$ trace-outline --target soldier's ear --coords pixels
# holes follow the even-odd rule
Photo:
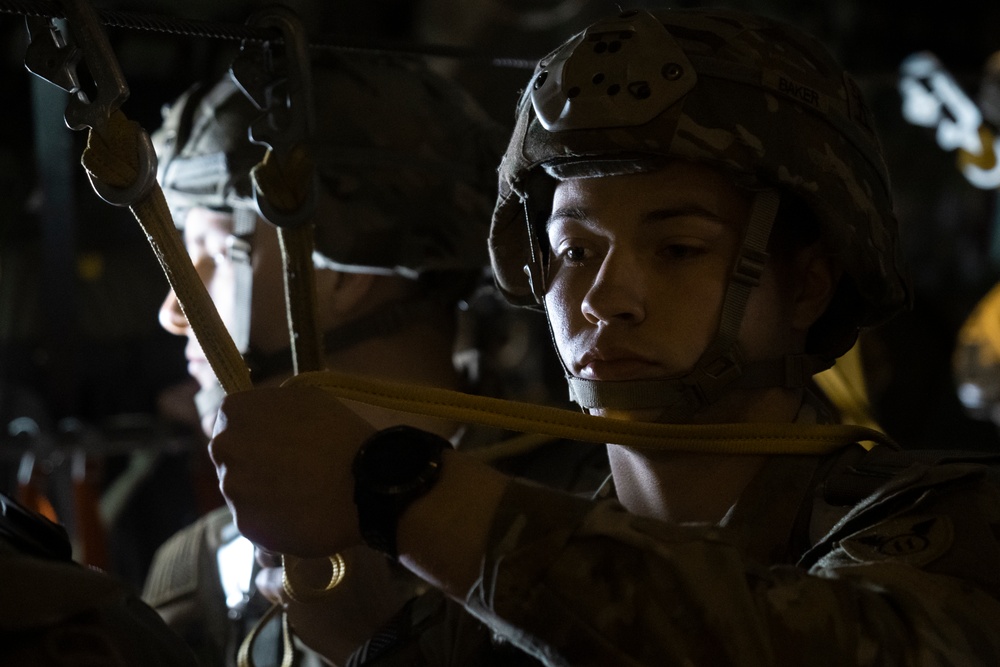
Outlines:
[[[815,243],[799,251],[794,261],[793,283],[792,326],[802,331],[807,331],[827,309],[836,289],[842,271],[823,250],[819,243]]]
[[[339,319],[349,319],[353,314],[366,310],[366,299],[370,294],[375,276],[363,273],[343,272],[331,269],[316,269],[317,302],[320,313],[327,313]]]

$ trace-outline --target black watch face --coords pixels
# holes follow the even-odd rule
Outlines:
[[[368,482],[368,487],[374,492],[388,494],[404,493],[413,488],[419,488],[436,476],[440,458],[440,442],[436,436],[424,437],[417,437],[411,432],[401,432],[397,434],[385,434],[364,453],[364,469],[360,472]]]

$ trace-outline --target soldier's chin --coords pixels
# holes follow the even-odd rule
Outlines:
[[[217,415],[223,399],[225,395],[223,388],[217,382],[203,387],[195,394],[194,400],[203,432],[210,438],[213,434]]]

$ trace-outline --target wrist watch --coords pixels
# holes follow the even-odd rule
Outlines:
[[[400,517],[410,504],[432,488],[439,476],[443,449],[452,447],[450,442],[443,437],[408,426],[397,426],[377,432],[364,442],[355,457],[352,469],[355,484],[354,496],[362,538],[369,546],[394,558],[398,558],[397,543],[397,529]]]

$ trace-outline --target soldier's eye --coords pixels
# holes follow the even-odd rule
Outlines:
[[[671,243],[664,246],[660,253],[664,258],[680,260],[692,258],[703,254],[705,251],[704,247],[690,243]]]
[[[557,257],[563,264],[571,266],[577,266],[594,256],[593,251],[582,245],[571,243],[563,243],[560,247],[557,253]]]

